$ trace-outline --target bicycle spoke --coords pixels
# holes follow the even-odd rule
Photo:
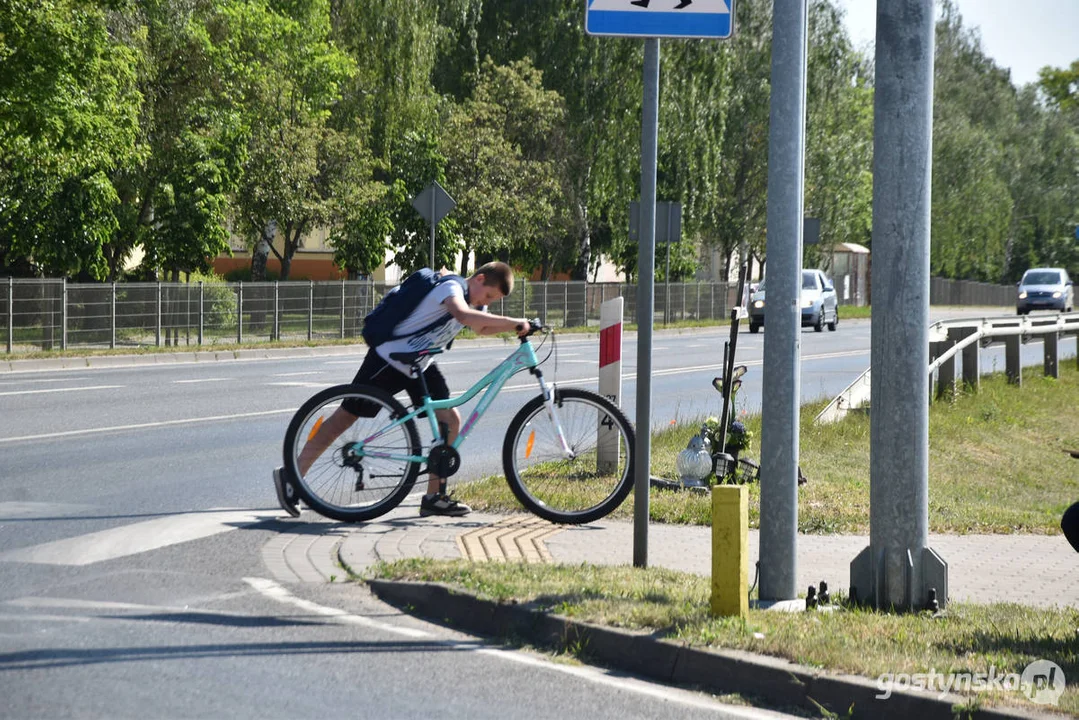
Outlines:
[[[513,474],[523,502],[535,504],[537,512],[545,511],[560,521],[576,522],[587,516],[601,516],[620,503],[630,478],[631,433],[620,418],[615,418],[601,405],[602,401],[583,391],[564,391],[555,409],[555,415],[571,454],[567,456],[552,418],[543,404],[537,404],[523,420],[520,427],[510,429],[516,433],[511,445],[512,465],[506,471]]]
[[[338,519],[353,520],[376,516],[400,502],[415,476],[417,469],[412,461],[403,458],[419,453],[418,439],[411,423],[394,425],[394,418],[400,416],[400,406],[392,399],[344,387],[332,392],[320,404],[313,398],[314,407],[302,409],[290,429],[295,471],[306,498],[319,512]],[[361,406],[374,413],[374,417],[357,417],[350,412],[337,412],[342,409]],[[300,473],[302,457],[308,457],[310,465],[306,472]],[[347,418],[354,419],[349,426]]]

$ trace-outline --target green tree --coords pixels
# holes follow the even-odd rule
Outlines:
[[[139,245],[145,250],[143,265],[146,274],[157,276],[162,271],[175,281],[181,271],[207,271],[210,259],[228,249],[230,198],[237,185],[245,156],[245,141],[239,113],[223,92],[222,68],[217,66],[211,29],[216,16],[212,0],[183,3],[154,0],[136,0],[132,11],[113,16],[115,34],[140,51],[139,85],[143,99],[140,110],[138,147],[145,149],[140,162],[122,169],[112,177],[121,199],[120,224],[109,245],[109,278],[116,279],[128,255]]]
[[[140,97],[136,84],[137,51],[111,39],[107,20],[108,8],[119,3],[90,0],[9,0],[0,5],[0,60],[4,69],[0,76],[0,266],[43,275],[85,275],[102,280],[109,273],[104,250],[119,224],[117,216],[119,198],[110,178],[113,173],[137,161],[140,150],[136,143]]]
[[[1055,68],[1047,66],[1039,71],[1039,85],[1043,91],[1053,104],[1063,110],[1079,109],[1079,60],[1075,60],[1068,68]]]
[[[321,154],[323,165],[321,172],[327,188],[327,221],[330,228],[329,243],[334,249],[334,262],[352,278],[370,275],[385,261],[388,239],[393,230],[389,203],[393,196],[388,185],[372,179],[378,164],[370,158],[360,134],[354,130],[334,133],[329,136]]]
[[[722,243],[715,220],[722,198],[723,144],[728,125],[727,113],[733,88],[729,74],[733,56],[708,40],[688,40],[664,44],[662,61],[657,168],[657,195],[660,199],[682,203],[682,242],[671,249],[670,271],[672,280],[692,279],[697,269],[698,245],[712,247]],[[657,277],[664,277],[667,269],[666,248],[656,247]]]
[[[330,41],[330,14],[327,0],[282,1],[275,6],[262,0],[231,0],[223,7],[220,46],[229,67],[229,85],[241,98],[248,139],[244,174],[236,198],[236,208],[247,232],[253,240],[252,277],[259,280],[264,276],[266,259],[271,251],[281,262],[281,279],[288,280],[291,261],[305,234],[329,221],[333,214],[328,195],[336,185],[328,170],[341,170],[341,157],[333,152],[347,141],[329,124],[331,109],[341,96],[341,86],[354,73],[354,63]],[[283,241],[280,251],[272,242],[278,231]],[[361,151],[355,162],[367,162],[360,146],[350,146]]]
[[[584,280],[593,262],[593,234],[602,229],[606,238],[626,237],[628,204],[639,184],[641,81],[642,52],[639,40],[589,37],[583,32],[583,9],[577,0],[535,0],[523,4],[514,0],[488,0],[476,29],[476,58],[491,56],[499,66],[528,57],[543,74],[548,89],[557,92],[566,104],[567,150],[565,154],[567,185],[563,190],[572,211],[570,217],[575,243],[573,278]],[[618,228],[609,234],[605,228]]]
[[[437,181],[445,188],[448,184],[445,171],[446,159],[441,153],[437,138],[430,134],[410,132],[394,143],[390,164],[392,180],[386,205],[393,230],[390,239],[390,246],[395,250],[392,262],[407,273],[430,265],[430,227],[411,204],[411,200],[433,181]],[[435,264],[438,268],[452,267],[455,255],[462,245],[457,228],[456,212],[451,212],[437,225],[436,232]]]
[[[1013,200],[1009,189],[1014,176],[1014,158],[1008,149],[1017,121],[1015,92],[1008,75],[983,53],[978,35],[963,26],[961,15],[950,0],[946,0],[936,30],[933,160],[931,272],[946,277],[996,281],[1005,273],[1009,222],[1013,213]]]
[[[335,107],[333,124],[337,127],[351,126],[359,128],[374,157],[384,161],[389,158],[394,143],[410,132],[428,132],[437,125],[438,100],[431,83],[439,42],[449,31],[439,24],[439,6],[452,3],[433,3],[428,0],[386,0],[375,3],[358,0],[331,0],[332,36],[334,43],[351,57],[356,70],[341,86],[341,102]]]
[[[815,0],[810,7],[808,71],[807,76],[807,112],[805,214],[821,220],[821,236],[818,244],[804,246],[804,267],[826,267],[830,262],[832,250],[836,244],[846,242],[869,244],[872,212],[872,181],[873,95],[869,80],[871,72],[867,60],[853,49],[843,25],[841,12],[828,0]]]
[[[568,209],[559,172],[564,166],[564,106],[558,94],[543,88],[542,76],[527,59],[502,67],[487,59],[471,98],[451,108],[441,143],[446,160],[447,187],[458,203],[455,213],[463,242],[462,273],[472,250],[480,257],[501,257],[527,270],[541,264],[548,273],[553,261],[567,256],[566,247]]]
[[[1003,281],[1016,282],[1030,266],[1065,266],[1073,276],[1079,274],[1079,251],[1073,234],[1079,219],[1079,150],[1079,127],[1075,110],[1067,111],[1055,106],[1045,107],[1039,100],[1035,86],[1027,86],[1019,94],[1019,124],[1016,131],[1016,144],[1021,146],[1023,152],[1017,154],[1015,178],[1011,188],[1014,199],[1014,210],[1008,225],[1008,246],[1006,270]]]
[[[727,260],[723,277],[728,277],[731,254],[742,248],[763,258],[765,251],[765,238],[771,44],[771,4],[757,0],[736,4],[738,34],[723,48],[731,60],[728,100],[725,110],[726,127],[721,148],[716,203],[705,232]]]

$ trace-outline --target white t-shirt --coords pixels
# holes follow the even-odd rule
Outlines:
[[[373,348],[388,364],[406,375],[410,375],[411,370],[409,366],[391,359],[390,354],[396,352],[412,352],[434,347],[443,348],[451,342],[464,326],[451,316],[448,322],[425,333],[412,335],[450,313],[444,301],[453,296],[465,300],[464,292],[460,283],[454,280],[447,280],[435,286],[409,315],[396,326],[393,332],[395,336],[406,335],[379,345]],[[420,360],[421,369],[425,370],[432,360],[431,356]]]

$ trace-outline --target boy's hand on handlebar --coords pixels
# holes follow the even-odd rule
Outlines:
[[[547,328],[539,318],[529,320],[522,320],[516,327],[519,338],[523,339],[536,333],[545,333],[549,332],[549,328]]]

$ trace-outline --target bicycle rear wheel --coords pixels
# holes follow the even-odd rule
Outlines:
[[[516,415],[508,428],[503,447],[503,464],[508,483],[515,496],[531,512],[552,522],[572,524],[590,522],[608,515],[622,503],[632,487],[634,462],[634,433],[631,424],[621,411],[609,401],[596,393],[576,388],[555,388],[554,393],[555,413],[570,453],[563,448],[555,425],[542,396],[532,399]]]
[[[398,505],[409,493],[419,472],[418,462],[389,458],[421,455],[421,445],[415,424],[411,421],[390,428],[394,420],[407,414],[405,408],[389,394],[375,387],[360,385],[340,385],[321,391],[302,405],[291,420],[285,435],[283,451],[285,467],[296,482],[297,491],[306,504],[320,514],[339,521],[350,522],[369,520],[384,514]],[[303,455],[304,449],[310,444],[309,457]],[[314,450],[323,446],[321,453]]]

